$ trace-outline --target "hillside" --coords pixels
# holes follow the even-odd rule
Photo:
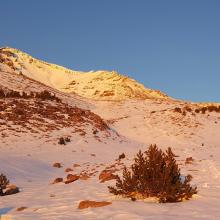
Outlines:
[[[76,220],[86,219],[139,220],[153,219],[160,220],[191,220],[219,219],[220,181],[220,151],[219,147],[220,117],[220,105],[213,103],[194,103],[171,99],[159,91],[147,89],[135,81],[115,73],[101,71],[85,73],[68,70],[62,67],[37,60],[18,50],[4,47],[0,52],[0,173],[7,175],[11,182],[19,187],[21,192],[13,195],[0,197],[0,215],[2,219],[30,220],[34,219],[51,220],[55,219]],[[194,196],[191,200],[176,204],[159,204],[153,199],[147,199],[134,202],[110,194],[107,187],[116,183],[114,178],[103,183],[100,177],[104,170],[114,175],[121,175],[124,165],[130,166],[136,153],[140,150],[146,150],[150,144],[156,144],[163,150],[170,146],[176,155],[176,159],[184,175],[189,174],[193,175],[193,182],[198,188],[198,195]],[[107,201],[113,203],[105,207],[78,210],[78,205],[81,200]],[[76,175],[78,179],[70,183],[66,183],[68,174]],[[64,145],[58,144],[61,137],[71,139]],[[113,91],[112,95],[106,96],[100,96],[105,91]],[[125,158],[118,160],[121,153],[125,153]],[[61,182],[53,183],[58,178],[62,178]],[[54,167],[54,163],[60,163],[60,167]],[[93,94],[97,88],[100,93]],[[21,211],[16,210],[22,207],[26,207]],[[185,159],[193,157],[189,162]]]

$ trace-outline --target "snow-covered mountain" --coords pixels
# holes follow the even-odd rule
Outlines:
[[[11,181],[21,188],[21,192],[17,194],[0,198],[0,218],[21,220],[44,219],[63,219],[67,220],[78,219],[105,219],[120,220],[127,219],[184,220],[219,219],[220,183],[220,105],[216,103],[194,103],[175,100],[158,91],[147,89],[136,81],[113,72],[102,71],[85,73],[69,70],[62,67],[35,59],[19,50],[3,47],[0,51],[0,173],[6,174]],[[183,174],[191,174],[193,178],[193,184],[197,185],[199,192],[192,200],[183,203],[159,205],[153,201],[148,200],[135,202],[110,195],[106,186],[115,184],[115,180],[100,183],[99,174],[104,170],[110,170],[120,175],[124,165],[130,165],[135,154],[139,149],[146,150],[149,144],[157,144],[160,148],[165,149],[169,146],[173,149]],[[78,210],[78,205],[81,200],[110,201],[111,205],[95,209]],[[76,174],[81,178],[70,184],[63,183],[68,173]],[[59,137],[67,137],[71,140],[64,146],[58,144]],[[47,90],[53,97],[45,99],[37,94]],[[56,177],[64,178],[63,182],[51,184]],[[119,162],[117,159],[120,153],[125,153],[126,157]],[[61,168],[55,168],[51,166],[56,162],[61,162]],[[184,163],[189,156],[193,159],[190,164]],[[15,211],[20,207],[27,207],[22,211]],[[1,98],[2,92],[8,96]],[[58,99],[53,98],[54,94]]]
[[[136,99],[159,98],[165,99],[169,98],[168,96],[159,91],[145,88],[143,85],[128,77],[122,75],[114,71],[107,71],[83,72],[71,70],[65,68],[57,65],[47,63],[34,58],[27,54],[19,50],[11,48],[2,48],[0,51],[0,60],[7,65],[17,73],[22,74],[30,78],[40,82],[46,85],[61,91],[68,93],[75,93],[83,97],[98,100],[117,100]]]

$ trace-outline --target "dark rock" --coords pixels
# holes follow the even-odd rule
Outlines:
[[[94,208],[106,206],[112,204],[111,202],[102,201],[100,202],[85,200],[83,201],[81,201],[78,206],[78,209],[83,209],[91,207]]]
[[[19,192],[19,188],[15,185],[8,185],[4,191],[4,195],[10,195],[15,194]]]
[[[58,183],[63,182],[63,178],[56,178],[53,182],[52,184],[54,184]]]
[[[63,183],[68,184],[74,182],[79,179],[79,176],[78,175],[68,174],[67,176],[67,180]]]

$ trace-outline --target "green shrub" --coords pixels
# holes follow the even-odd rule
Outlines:
[[[193,176],[187,175],[185,178],[181,176],[180,171],[175,159],[175,156],[169,147],[165,153],[163,151],[158,149],[156,145],[151,145],[147,151],[143,153],[140,150],[135,158],[130,170],[126,166],[123,171],[123,178],[117,177],[115,187],[109,186],[109,191],[115,195],[121,195],[125,197],[131,198],[133,201],[137,199],[141,199],[151,197],[156,197],[160,203],[170,202],[180,202],[185,199],[187,200],[192,197],[192,195],[197,193],[197,188],[190,186],[190,182]]]

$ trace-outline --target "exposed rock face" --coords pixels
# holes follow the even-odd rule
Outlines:
[[[100,202],[95,201],[83,200],[85,201],[81,201],[78,206],[78,209],[83,209],[91,207],[94,208],[106,206],[112,204],[111,202],[102,201]]]

